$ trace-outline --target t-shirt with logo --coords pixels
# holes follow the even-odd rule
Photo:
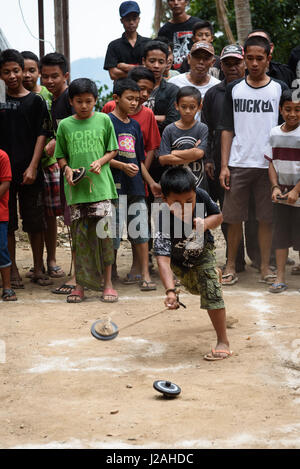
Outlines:
[[[0,150],[0,184],[4,182],[11,181],[12,177],[11,168],[9,158],[7,154],[2,150]],[[9,188],[2,196],[0,199],[0,222],[5,222],[9,221],[9,211],[8,207],[9,197]]]
[[[191,41],[193,34],[193,28],[195,24],[201,21],[198,17],[191,16],[187,21],[179,23],[168,22],[163,25],[158,32],[158,36],[163,36],[168,38],[174,45],[173,53],[174,57],[173,68],[175,69],[179,69],[183,61],[188,55],[190,51]]]
[[[288,88],[286,84],[278,80],[270,79],[269,83],[264,86],[257,88],[252,86],[247,83],[247,79],[243,78],[232,82],[227,85],[226,90],[220,129],[225,130],[233,131],[234,135],[231,148],[228,166],[232,167],[259,168],[268,168],[268,163],[263,155],[270,153],[270,148],[269,137],[271,129],[278,124],[279,116],[279,104],[282,91]]]
[[[300,125],[294,130],[288,132],[284,132],[281,126],[276,126],[271,130],[270,137],[270,143],[271,151],[269,154],[265,154],[265,158],[269,161],[272,161],[275,170],[277,174],[278,183],[282,192],[289,191],[299,182],[300,178]]]
[[[200,140],[200,144],[196,147],[201,150],[206,151],[207,143],[208,129],[206,125],[202,123],[196,122],[195,123],[192,128],[184,130],[177,127],[175,122],[166,127],[163,133],[158,156],[171,154],[172,150],[185,150],[194,148],[197,141]],[[196,187],[200,187],[204,177],[204,168],[203,159],[201,159],[196,161],[188,163],[186,166],[190,168],[194,175],[196,182]],[[169,166],[164,166],[165,170]]]
[[[90,172],[90,164],[96,160],[104,156],[105,153],[119,149],[118,148],[116,137],[111,121],[108,116],[102,113],[95,112],[89,119],[77,119],[73,116],[63,119],[59,124],[56,138],[55,155],[56,159],[65,158],[72,169],[76,169],[80,167],[86,168],[86,176],[76,186],[70,186],[65,179],[64,184],[65,194],[68,206],[81,203],[90,203],[105,200],[117,199],[117,194],[109,163],[103,164],[100,174]]]
[[[119,149],[115,160],[128,164],[133,163],[139,167],[139,171],[133,178],[123,173],[125,172],[112,167],[112,171],[118,194],[127,195],[132,195],[145,196],[144,184],[141,171],[141,164],[145,159],[143,138],[140,126],[137,121],[130,119],[128,123],[124,123],[113,114],[111,112],[109,116],[114,127],[118,142]]]

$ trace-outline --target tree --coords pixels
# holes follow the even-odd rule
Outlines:
[[[238,43],[243,44],[248,33],[252,30],[251,15],[249,0],[234,0],[235,13],[236,19]]]

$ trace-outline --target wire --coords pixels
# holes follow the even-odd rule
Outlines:
[[[19,7],[23,22],[31,36],[35,39],[39,41],[44,42],[50,44],[51,47],[54,52],[55,50],[55,49],[53,45],[50,41],[42,39],[38,37],[34,36],[26,22],[24,16],[21,4],[21,0],[18,0]]]

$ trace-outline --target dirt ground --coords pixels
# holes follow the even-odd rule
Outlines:
[[[65,297],[52,294],[50,288],[37,286],[24,278],[25,290],[17,290],[19,301],[14,303],[0,303],[0,421],[0,448],[241,448],[300,448],[300,276],[291,276],[289,266],[287,278],[289,289],[280,295],[268,293],[266,285],[258,283],[259,273],[248,265],[246,272],[239,274],[239,283],[223,289],[228,315],[239,320],[228,332],[234,354],[230,359],[216,362],[203,361],[203,356],[215,342],[214,333],[206,312],[199,309],[199,298],[182,292],[181,299],[187,306],[187,310],[168,311],[145,322],[122,331],[116,339],[106,342],[96,340],[89,331],[93,323],[109,315],[120,328],[163,308],[164,291],[156,274],[158,289],[153,292],[141,292],[137,285],[124,286],[120,281],[116,283],[120,298],[117,304],[105,304],[99,301],[100,294],[88,291],[86,301],[77,305],[66,304]],[[153,389],[153,382],[159,379],[171,380],[181,387],[182,392],[176,399],[166,400]],[[26,244],[20,242],[17,253],[18,265],[23,276],[31,265],[31,253]],[[118,259],[120,277],[124,278],[129,268],[131,257],[128,243],[123,242]],[[69,271],[70,250],[62,244],[58,249],[59,264]],[[224,260],[224,248],[218,243],[217,256],[220,266]],[[291,252],[291,257],[297,261],[296,253]],[[59,285],[61,281],[55,280],[53,285]]]

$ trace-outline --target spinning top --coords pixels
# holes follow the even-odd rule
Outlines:
[[[106,320],[101,320],[97,321],[92,325],[91,330],[92,335],[96,338],[100,340],[111,340],[115,338],[118,334],[119,332],[117,325],[108,319],[104,319]]]
[[[181,392],[181,388],[177,385],[176,384],[169,381],[162,380],[158,380],[153,383],[153,386],[155,390],[163,394],[164,396],[165,397],[170,398],[174,398],[180,394]]]

